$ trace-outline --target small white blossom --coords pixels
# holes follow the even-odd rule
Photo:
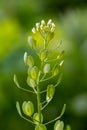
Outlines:
[[[45,21],[43,19],[41,22],[41,25],[45,26],[43,25],[45,25]]]
[[[52,20],[50,19],[47,24],[49,26],[52,22]]]
[[[40,23],[36,23],[36,28],[37,32],[40,26]]]
[[[33,26],[32,31],[35,35],[36,31],[36,30]]]

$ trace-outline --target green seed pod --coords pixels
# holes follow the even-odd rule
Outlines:
[[[63,121],[58,120],[58,122],[57,120],[54,126],[54,130],[63,130],[64,126],[64,125]]]
[[[33,116],[33,121],[34,119],[35,124],[39,124],[39,121],[41,124],[43,121],[43,115],[41,113],[41,122],[40,122],[39,118],[39,114],[37,113],[36,112]]]
[[[52,73],[54,77],[55,76],[60,72],[60,66],[57,65],[57,67],[56,65]]]
[[[70,125],[67,125],[66,128],[66,130],[71,130],[71,129]]]
[[[45,64],[43,71],[46,75],[47,72],[48,74],[50,70],[50,64]]]
[[[22,105],[22,109],[25,115],[30,116],[28,117],[32,116],[32,115],[34,112],[34,106],[32,102],[30,101],[26,102],[25,100]]]
[[[36,130],[47,130],[46,126],[44,124],[40,124],[36,126],[35,129]]]
[[[27,52],[25,52],[24,55],[24,62],[27,66],[32,67],[34,65],[34,61],[32,57],[33,56],[27,56]]]
[[[41,50],[40,57],[41,61],[44,61],[47,57],[47,50],[43,50],[42,52]]]
[[[57,57],[58,60],[61,60],[64,54],[64,51],[62,51]]]
[[[32,48],[35,48],[36,46],[36,40],[31,36],[29,36],[28,39],[29,46]]]
[[[36,80],[38,75],[39,69],[35,66],[31,68],[30,73],[32,79],[35,80]]]
[[[48,85],[47,88],[47,92],[46,99],[48,103],[53,97],[55,92],[55,87],[52,85]]]
[[[36,86],[36,85],[35,81],[28,76],[27,79],[27,83],[30,87],[35,88]]]

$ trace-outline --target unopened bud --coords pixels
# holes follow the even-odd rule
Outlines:
[[[52,22],[52,20],[50,19],[47,24],[49,27]]]
[[[41,22],[41,25],[45,26],[43,25],[45,25],[45,21],[43,19]]]
[[[40,23],[36,23],[36,29],[38,32],[40,25]]]
[[[36,30],[33,26],[32,31],[35,35],[36,31]]]

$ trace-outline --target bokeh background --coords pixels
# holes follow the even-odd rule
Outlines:
[[[13,76],[15,72],[17,74],[21,84],[24,87],[26,87],[26,68],[23,61],[23,55],[25,51],[37,58],[34,52],[32,52],[27,43],[27,38],[31,32],[31,30],[35,23],[43,19],[47,21],[50,17],[55,22],[57,27],[56,32],[57,39],[63,41],[62,47],[65,51],[65,60],[63,68],[63,78],[61,83],[57,89],[56,94],[53,101],[52,101],[44,112],[45,116],[45,121],[52,119],[57,116],[60,112],[64,103],[68,105],[65,113],[61,120],[64,120],[65,124],[70,124],[72,129],[73,130],[87,130],[87,1],[85,0],[7,0],[0,0],[0,130],[13,130],[11,129],[20,130],[32,130],[35,128],[31,124],[20,118],[17,112],[15,105],[16,101],[20,101],[20,103],[25,100],[30,100],[35,101],[35,97],[19,90],[16,87],[13,81]],[[48,125],[48,130],[53,130],[53,124]]]

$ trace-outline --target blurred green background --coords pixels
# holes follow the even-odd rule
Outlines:
[[[87,1],[85,0],[7,0],[0,0],[0,130],[13,130],[11,129],[20,130],[32,130],[35,128],[30,124],[21,118],[18,114],[16,109],[15,104],[17,100],[21,103],[25,100],[31,100],[35,102],[35,96],[29,94],[21,91],[17,89],[13,81],[13,76],[15,72],[19,79],[22,86],[26,87],[26,68],[23,61],[23,55],[25,51],[37,58],[34,52],[32,52],[27,44],[27,38],[31,32],[31,30],[35,23],[43,19],[47,21],[50,17],[55,22],[57,27],[56,32],[57,39],[63,41],[62,47],[65,51],[65,60],[63,68],[63,78],[59,88],[57,88],[55,97],[53,101],[52,101],[44,112],[45,116],[45,121],[52,119],[57,116],[60,112],[64,103],[68,105],[65,113],[61,120],[64,120],[65,124],[69,123],[73,130],[87,130]],[[49,130],[53,130],[53,124],[47,126]]]

